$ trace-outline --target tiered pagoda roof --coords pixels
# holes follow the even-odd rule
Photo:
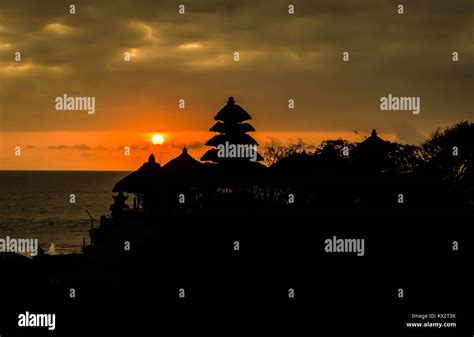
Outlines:
[[[217,122],[211,127],[209,131],[220,133],[207,141],[205,145],[216,147],[207,151],[200,159],[203,161],[219,162],[223,160],[217,156],[218,152],[217,147],[220,145],[230,144],[241,145],[257,146],[259,145],[257,141],[246,133],[256,131],[251,124],[244,122],[253,118],[240,106],[236,104],[233,97],[229,97],[227,104],[218,112],[214,118]],[[257,160],[259,161],[263,160],[263,157],[257,153]]]

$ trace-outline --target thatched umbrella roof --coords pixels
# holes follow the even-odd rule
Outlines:
[[[382,171],[390,165],[390,161],[389,154],[392,148],[391,143],[378,137],[375,129],[371,132],[371,136],[367,138],[353,149],[351,156],[359,171],[362,172],[368,172],[369,174],[373,174]]]
[[[218,159],[218,154],[217,156],[218,150],[216,149],[209,149],[201,158],[202,161],[206,161],[217,162],[219,158]]]
[[[233,97],[229,97],[228,100],[227,105],[222,108],[217,114],[214,118],[216,120],[225,122],[230,123],[239,123],[248,120],[252,119],[250,115],[240,106],[235,104]]]
[[[205,144],[207,146],[217,146],[223,144],[227,142],[230,144],[241,145],[259,145],[257,141],[252,137],[244,133],[245,134],[237,134],[232,136],[224,135],[220,134],[215,136],[208,140]]]
[[[113,188],[113,192],[119,192],[121,191],[131,193],[137,193],[146,191],[151,189],[156,182],[160,180],[162,171],[160,164],[156,163],[155,158],[152,153],[149,157],[148,162],[144,163],[137,171],[133,172],[118,182]]]
[[[166,182],[190,182],[192,181],[199,182],[199,178],[203,173],[204,164],[198,161],[191,156],[188,152],[187,148],[185,147],[180,155],[167,163],[163,167],[163,177]]]
[[[368,137],[357,146],[358,149],[362,151],[371,152],[383,152],[387,151],[387,147],[388,143],[379,137],[378,136],[376,131],[375,128],[372,132],[370,137]]]
[[[209,131],[222,133],[227,134],[239,133],[254,132],[255,130],[253,126],[251,124],[247,123],[231,124],[227,124],[220,122],[216,122],[209,130]]]

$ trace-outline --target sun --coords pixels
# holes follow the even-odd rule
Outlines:
[[[163,135],[159,134],[155,134],[153,135],[151,140],[154,145],[160,145],[164,143],[164,139]]]

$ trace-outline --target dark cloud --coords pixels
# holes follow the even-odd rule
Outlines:
[[[206,0],[186,2],[186,15],[178,15],[177,1],[140,1],[128,0],[106,1],[76,1],[77,14],[68,15],[69,1],[3,0],[0,5],[0,100],[2,104],[2,130],[105,130],[128,129],[135,118],[143,121],[142,125],[162,122],[167,128],[208,129],[212,117],[232,94],[253,116],[256,130],[342,130],[365,129],[377,124],[382,130],[397,132],[392,125],[411,125],[418,130],[431,130],[473,117],[473,99],[470,92],[474,86],[473,1],[423,0],[405,3],[405,15],[395,14],[398,1],[362,0],[294,0],[296,15],[287,15],[288,0],[246,0],[232,1]],[[418,116],[380,113],[378,99],[389,93],[421,97],[422,113]],[[96,114],[93,118],[81,112],[54,111],[54,97],[64,94],[95,96],[97,100]],[[184,113],[176,113],[176,101],[185,96],[189,106]],[[289,97],[296,100],[296,109],[290,112],[285,105]],[[14,51],[22,51],[23,60],[19,65],[13,61]],[[123,61],[124,51],[135,53],[130,64]],[[460,52],[460,60],[457,64],[450,60],[452,51]],[[341,61],[342,51],[350,51],[350,63]],[[231,59],[234,51],[242,53],[238,64]]]
[[[48,149],[53,150],[89,150],[93,148],[85,144],[78,144],[76,145],[69,146],[63,145],[49,146]]]
[[[96,154],[87,153],[83,153],[79,156],[82,158],[92,158],[96,157]]]

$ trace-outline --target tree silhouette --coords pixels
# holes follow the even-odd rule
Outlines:
[[[282,144],[279,140],[275,139],[271,139],[271,141],[265,145],[264,153],[263,158],[264,156],[264,163],[266,166],[270,166],[276,163],[282,159],[298,153],[305,151],[311,150],[312,147],[306,144],[300,139],[299,139],[297,143],[286,145]]]
[[[424,170],[427,174],[441,177],[445,180],[454,182],[464,180],[473,182],[474,158],[474,123],[463,121],[443,131],[439,129],[422,145],[423,153],[425,164]]]
[[[414,145],[402,144],[394,142],[390,144],[390,150],[388,154],[389,158],[389,164],[386,172],[395,175],[414,173],[417,172],[424,162],[423,161],[422,149],[418,146]]]
[[[338,139],[336,140],[325,140],[317,147],[314,155],[317,161],[319,167],[329,169],[341,169],[346,168],[351,164],[350,155],[351,151],[355,148],[356,144],[342,139]]]

